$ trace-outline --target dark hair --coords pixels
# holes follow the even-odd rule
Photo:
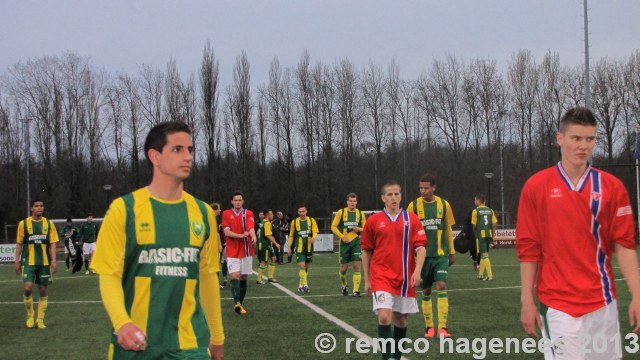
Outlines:
[[[387,187],[393,186],[397,186],[401,187],[397,180],[388,180],[381,188],[381,195],[384,195]]]
[[[215,202],[211,204],[212,209],[215,210],[219,210],[220,208],[220,204],[216,202]]]
[[[356,198],[356,199],[358,198],[356,193],[352,192],[348,194],[347,195],[347,201],[350,198]]]
[[[34,206],[36,202],[40,202],[44,204],[43,200],[39,198],[36,198],[32,200],[31,203],[31,207],[33,207]]]
[[[191,135],[191,129],[186,123],[177,121],[171,121],[169,122],[161,122],[154,126],[147,135],[144,145],[144,151],[147,161],[152,164],[148,154],[149,150],[153,149],[161,153],[163,148],[167,143],[167,136],[174,133],[180,132],[184,132]]]
[[[561,117],[559,127],[559,132],[563,133],[568,125],[597,126],[597,122],[595,117],[592,111],[585,107],[577,106],[571,109],[570,109]]]
[[[230,200],[233,200],[234,197],[239,195],[240,197],[241,195],[244,200],[244,196],[243,194],[240,190],[236,190],[238,191],[235,191],[232,195]]]
[[[305,208],[305,209],[307,208],[305,204],[303,203],[299,204],[296,208],[296,211],[301,208]]]
[[[486,196],[485,198],[484,194],[479,194],[475,195],[475,198],[482,202],[483,203],[487,202],[486,201]]]
[[[88,214],[87,212],[87,217],[92,216],[94,215],[90,212]]]
[[[431,184],[432,186],[435,185],[436,185],[436,180],[435,176],[429,174],[425,174],[420,178],[420,182],[427,182]]]
[[[273,214],[273,210],[271,209],[265,209],[267,210],[263,210],[263,214],[266,216],[269,212],[272,212]]]

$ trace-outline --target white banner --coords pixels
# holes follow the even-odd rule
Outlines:
[[[14,244],[0,244],[0,263],[9,262],[13,262],[15,261],[15,257],[16,245]]]
[[[333,252],[334,246],[334,235],[332,234],[318,234],[315,241],[314,246],[314,251],[321,252]]]

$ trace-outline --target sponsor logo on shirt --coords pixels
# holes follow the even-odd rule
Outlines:
[[[378,225],[378,229],[384,228],[386,227],[386,223],[384,222],[380,222]]]
[[[624,216],[632,214],[632,209],[630,205],[622,207],[621,207],[617,209],[617,216]]]
[[[592,192],[591,196],[592,196],[593,201],[597,201],[596,202],[600,201],[602,195],[600,194],[602,193],[596,192]]]
[[[553,198],[557,198],[562,197],[562,193],[560,188],[553,188],[551,191],[550,197]]]
[[[139,231],[142,232],[147,232],[151,231],[150,224],[148,222],[144,222],[140,224],[140,228]]]

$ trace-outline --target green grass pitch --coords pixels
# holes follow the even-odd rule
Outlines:
[[[97,276],[66,272],[64,263],[58,262],[59,269],[49,290],[49,306],[46,318],[47,330],[28,329],[24,326],[25,314],[22,298],[22,282],[14,272],[12,264],[0,264],[0,358],[13,359],[105,359],[107,351],[110,323],[99,297]],[[346,339],[356,337],[271,284],[256,285],[254,275],[250,277],[245,305],[249,313],[241,317],[234,312],[229,288],[221,290],[223,318],[226,338],[225,349],[226,359],[381,359],[379,354],[358,354],[354,340],[350,348],[351,354],[346,353]],[[495,249],[490,253],[495,280],[491,282],[477,280],[467,254],[459,254],[448,278],[450,308],[448,326],[454,337],[453,350],[457,349],[460,339],[468,339],[470,346],[475,338],[525,339],[519,321],[519,310],[520,287],[518,263],[514,249]],[[344,297],[340,294],[337,254],[322,253],[314,255],[309,276],[310,294],[300,295],[309,302],[370,337],[377,337],[376,319],[372,311],[372,299],[364,296],[360,298]],[[430,348],[426,354],[409,353],[407,359],[466,359],[482,358],[480,352],[469,346],[469,353],[440,353],[440,341],[429,339]],[[297,294],[298,270],[294,264],[277,265],[276,276],[281,285]],[[631,328],[628,323],[627,308],[631,298],[623,281],[618,279],[617,283],[622,334],[628,333]],[[333,353],[324,354],[317,351],[314,344],[316,337],[322,333],[331,333],[338,341]],[[415,340],[422,336],[424,329],[421,314],[410,315],[408,337]],[[491,354],[486,348],[486,359],[542,358],[542,354]],[[614,263],[616,279],[623,277]],[[633,358],[640,355],[625,354],[625,358]],[[347,273],[350,286],[352,269]]]

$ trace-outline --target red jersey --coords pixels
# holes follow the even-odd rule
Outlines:
[[[416,290],[410,285],[411,277],[415,269],[415,250],[421,247],[426,247],[427,241],[425,231],[416,215],[401,209],[394,219],[384,210],[371,216],[367,221],[361,235],[361,247],[363,251],[371,251],[370,270],[371,291],[383,291],[400,296],[409,297],[416,297]]]
[[[237,214],[233,209],[229,209],[224,211],[222,215],[221,226],[222,230],[227,229],[237,234],[241,234],[254,228],[254,215],[251,210],[243,209]],[[228,258],[242,258],[252,256],[254,255],[254,250],[252,245],[250,235],[241,239],[235,238],[225,237],[226,241],[226,254]]]
[[[516,231],[516,250],[521,262],[538,262],[536,290],[539,301],[543,304],[576,317],[592,312],[612,302],[617,297],[610,257],[615,250],[615,243],[630,249],[635,249],[635,225],[627,192],[620,180],[610,174],[588,166],[577,186],[573,185],[560,163],[537,173],[524,184],[519,204]]]

